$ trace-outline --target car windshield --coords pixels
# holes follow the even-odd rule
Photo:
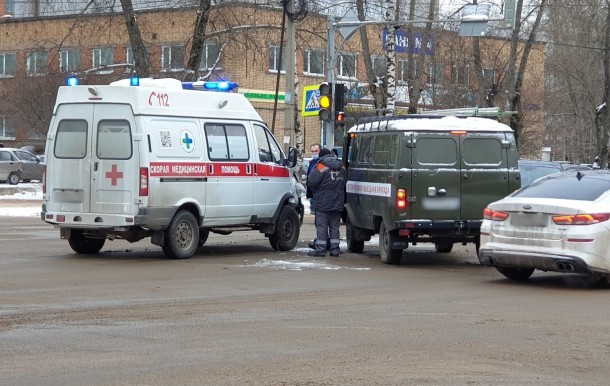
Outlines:
[[[514,193],[513,197],[550,198],[593,201],[606,191],[610,189],[610,179],[607,174],[599,175],[585,171],[574,171],[570,172],[563,172],[535,182]]]

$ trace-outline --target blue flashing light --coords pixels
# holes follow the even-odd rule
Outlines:
[[[214,91],[219,92],[227,92],[235,90],[239,85],[235,82],[223,81],[203,82],[200,81],[196,82],[182,82],[183,89],[196,90]]]
[[[134,75],[130,77],[130,86],[139,86],[140,84],[140,80],[139,76],[135,75]]]
[[[78,77],[71,75],[72,76],[68,76],[67,81],[67,86],[76,86],[79,84],[79,80]]]

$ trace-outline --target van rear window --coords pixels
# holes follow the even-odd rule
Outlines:
[[[130,159],[132,155],[132,147],[131,132],[129,122],[125,120],[101,120],[98,125],[97,140],[97,157],[100,159],[116,159],[121,160]]]
[[[88,126],[86,120],[63,120],[59,123],[55,139],[54,148],[54,157],[61,159],[81,159],[85,157],[87,152],[87,144]]]

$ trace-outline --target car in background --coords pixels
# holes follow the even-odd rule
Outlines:
[[[0,181],[6,181],[12,185],[16,185],[21,181],[28,182],[34,180],[41,181],[43,172],[44,166],[40,158],[29,152],[24,150],[12,148],[2,147],[0,150]]]
[[[489,204],[484,210],[484,219],[481,225],[479,259],[483,265],[493,266],[507,278],[519,281],[528,279],[535,270],[583,274],[596,277],[610,278],[610,255],[609,251],[610,229],[610,170],[589,169],[564,171],[543,177],[502,199]]]
[[[521,187],[527,186],[537,179],[545,176],[551,174],[567,170],[587,170],[592,168],[584,165],[573,164],[551,161],[527,160],[522,159],[517,161],[521,177]]]

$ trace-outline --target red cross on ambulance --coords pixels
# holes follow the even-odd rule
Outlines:
[[[118,170],[117,164],[112,164],[112,166],[111,171],[105,173],[106,178],[112,179],[111,180],[111,186],[116,186],[117,184],[117,180],[123,178],[123,172],[119,171]]]

